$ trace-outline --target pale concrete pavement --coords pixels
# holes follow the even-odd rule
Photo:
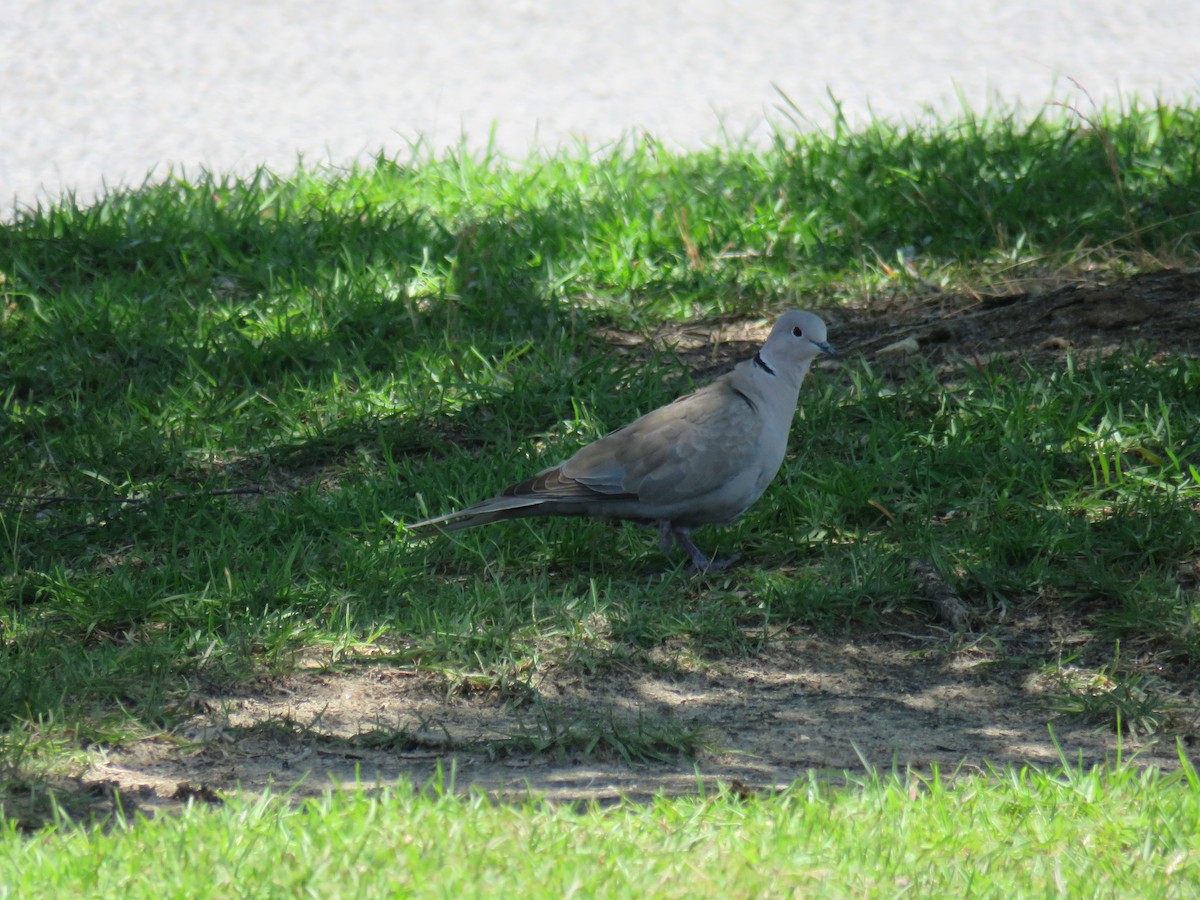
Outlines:
[[[301,152],[309,162],[345,163],[383,150],[399,152],[420,135],[434,149],[457,143],[461,134],[479,146],[494,125],[498,147],[511,155],[581,137],[597,147],[635,129],[646,129],[673,144],[697,146],[719,139],[721,122],[733,135],[765,136],[781,89],[818,126],[829,123],[830,91],[858,123],[869,114],[912,119],[927,104],[942,112],[957,107],[956,91],[978,110],[994,95],[1032,110],[1051,97],[1087,104],[1072,78],[1101,102],[1132,95],[1177,99],[1200,94],[1200,2],[1105,0],[831,0],[736,2],[632,0],[543,0],[414,2],[285,0],[0,0],[0,215],[69,189],[89,198],[104,184],[136,184],[171,167],[244,172],[261,163],[286,173]]]

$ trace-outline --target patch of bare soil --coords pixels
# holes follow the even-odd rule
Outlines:
[[[725,781],[768,791],[814,771],[829,775],[897,764],[924,770],[1032,764],[1052,766],[1060,760],[1048,723],[1069,760],[1091,764],[1123,758],[1168,769],[1178,766],[1176,736],[1194,760],[1200,755],[1200,704],[1194,687],[1174,685],[1169,716],[1156,737],[1118,735],[1111,723],[1093,724],[1056,716],[1053,699],[1062,688],[1039,667],[1088,646],[1086,623],[1033,618],[973,633],[962,631],[951,602],[940,623],[910,623],[907,632],[833,638],[800,633],[770,642],[753,654],[688,664],[671,646],[656,649],[649,665],[635,669],[615,660],[602,672],[548,669],[532,680],[536,699],[509,692],[460,692],[437,675],[380,663],[343,671],[315,667],[233,692],[214,690],[198,699],[197,713],[177,733],[96,754],[83,783],[119,789],[125,801],[148,809],[269,788],[303,798],[339,784],[385,785],[404,777],[420,787],[441,772],[459,789],[478,788],[503,796],[533,792],[561,800],[598,800],[695,791],[699,782]],[[861,353],[878,360],[914,352],[935,363],[1005,354],[1053,366],[1070,349],[1092,353],[1139,341],[1160,352],[1195,354],[1200,347],[1200,272],[1160,271],[1109,285],[1068,285],[1038,293],[969,297],[931,293],[903,304],[827,311],[832,339],[846,355]],[[596,722],[597,733],[643,726],[666,733],[701,732],[700,748],[691,758],[664,748],[659,760],[626,759],[614,746],[588,753],[587,740],[547,741],[547,709],[561,723]],[[679,347],[699,369],[721,366],[762,337],[758,325],[729,323],[656,336]],[[634,346],[630,335],[611,334],[614,345]]]
[[[875,303],[819,311],[829,325],[830,340],[843,356],[862,356],[886,366],[914,353],[933,365],[965,358],[983,363],[999,356],[1045,364],[1061,361],[1069,350],[1081,355],[1139,345],[1166,352],[1194,355],[1200,352],[1200,271],[1165,270],[1143,273],[1116,283],[1093,283],[1089,278],[1011,293],[966,295],[926,289],[901,298],[891,297]],[[655,348],[672,348],[699,373],[715,372],[752,353],[769,331],[771,320],[668,325],[648,337],[614,329],[605,336],[621,352],[639,351],[648,343]]]

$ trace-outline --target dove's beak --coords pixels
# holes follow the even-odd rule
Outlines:
[[[840,355],[829,342],[814,342],[815,346],[823,352],[826,355],[832,358],[838,358]]]

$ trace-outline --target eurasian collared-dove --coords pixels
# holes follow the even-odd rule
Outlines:
[[[657,524],[664,555],[676,541],[688,554],[695,570],[716,570],[735,560],[712,562],[692,542],[689,531],[701,525],[728,523],[746,510],[760,497],[781,466],[801,384],[814,360],[821,354],[838,355],[826,340],[826,324],[813,313],[791,310],[778,319],[760,350],[709,385],[645,415],[585,447],[564,462],[503,490],[499,496],[451,513],[412,524],[410,530],[434,527],[447,532],[508,519],[536,516],[591,516]]]

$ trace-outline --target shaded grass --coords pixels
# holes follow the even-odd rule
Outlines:
[[[353,171],[168,180],[79,208],[71,203],[31,211],[0,232],[3,309],[0,313],[0,453],[6,461],[0,527],[0,722],[119,722],[134,733],[173,724],[196,685],[288,667],[310,649],[379,642],[421,665],[507,678],[540,652],[570,661],[588,616],[601,615],[618,650],[632,653],[678,636],[705,651],[745,648],[773,628],[868,626],[900,611],[930,612],[908,569],[924,557],[985,617],[1032,604],[1079,604],[1096,613],[1104,636],[1147,642],[1186,669],[1200,661],[1197,596],[1175,576],[1200,545],[1197,466],[1200,372],[1195,359],[1154,360],[1134,350],[1080,370],[967,365],[949,387],[925,371],[896,386],[860,362],[815,374],[805,388],[793,455],[767,499],[736,525],[703,540],[748,552],[749,566],[702,584],[668,571],[644,532],[596,523],[513,524],[432,543],[400,541],[398,523],[486,495],[692,386],[690,372],[670,353],[647,361],[614,355],[601,336],[609,324],[643,329],[666,318],[755,316],[807,293],[825,300],[904,287],[900,258],[941,284],[978,283],[998,271],[1154,257],[1195,260],[1200,197],[1200,121],[1194,109],[1160,106],[1095,117],[1097,130],[1068,115],[971,117],[912,130],[884,126],[779,137],[768,151],[731,147],[680,156],[650,142],[515,162],[463,151],[438,159],[385,159]]]

